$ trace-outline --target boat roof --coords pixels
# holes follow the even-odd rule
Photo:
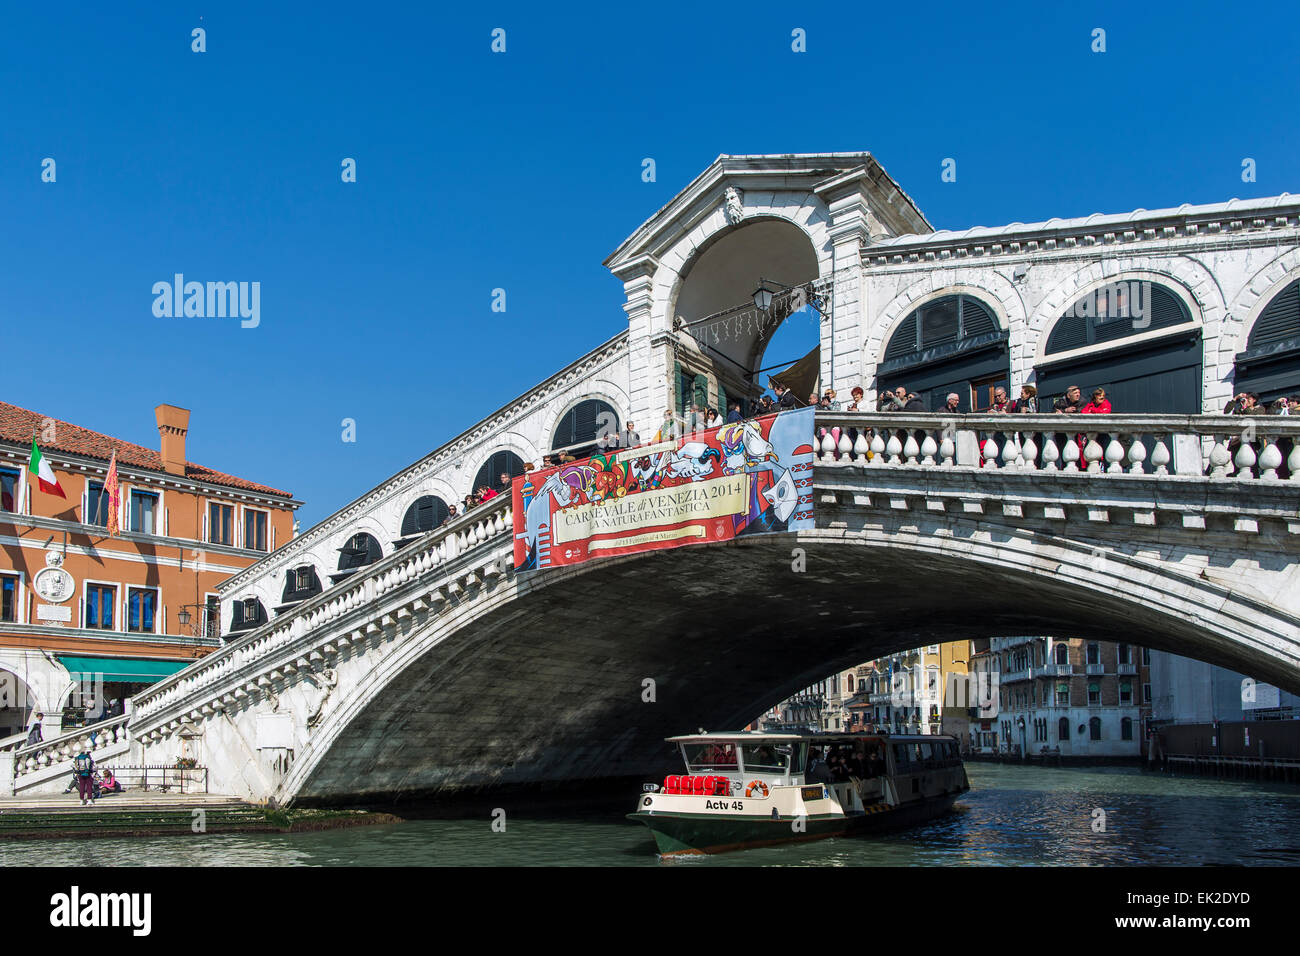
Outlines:
[[[747,742],[767,740],[778,741],[808,741],[820,743],[848,742],[869,739],[887,739],[897,741],[931,742],[937,740],[955,740],[952,735],[933,735],[874,733],[793,733],[750,731],[738,732],[714,732],[670,737],[665,739],[672,743],[739,741]]]

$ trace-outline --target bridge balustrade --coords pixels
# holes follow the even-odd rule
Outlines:
[[[1111,475],[1173,475],[1215,479],[1300,482],[1300,419],[1287,416],[1242,416],[987,414],[817,412],[814,454],[821,463],[844,462],[874,467],[961,467]]]
[[[258,672],[254,682],[260,689],[314,661],[310,659],[294,660],[298,652],[329,656],[337,653],[339,646],[361,641],[382,630],[384,622],[370,619],[373,605],[407,583],[446,563],[472,554],[486,542],[495,549],[514,532],[509,495],[500,495],[465,515],[443,525],[382,560],[225,647],[209,655],[191,667],[155,685],[133,698],[132,723],[137,727],[177,702],[195,700],[198,692],[234,684],[228,694],[202,695],[210,700],[199,709],[199,716],[207,716],[249,695],[249,690],[239,685],[245,673]],[[359,629],[341,634],[316,649],[320,632],[335,632],[347,617],[356,616]],[[287,659],[281,670],[262,675],[260,665],[271,656]],[[480,570],[489,577],[504,573],[504,569],[490,562]],[[427,602],[445,602],[450,595],[437,591],[429,593]]]

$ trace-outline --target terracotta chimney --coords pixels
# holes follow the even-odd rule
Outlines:
[[[164,468],[168,473],[184,476],[186,459],[186,440],[190,410],[165,404],[161,404],[155,408],[156,419],[161,438],[161,456]]]

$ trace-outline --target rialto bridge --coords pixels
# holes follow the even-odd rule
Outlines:
[[[96,742],[106,755],[136,763],[171,763],[183,751],[211,769],[213,790],[263,799],[322,800],[640,773],[659,758],[658,738],[700,726],[733,727],[834,668],[938,640],[1028,632],[1123,640],[1213,662],[1300,692],[1300,450],[1300,419],[1217,415],[1238,390],[1271,397],[1300,391],[1300,201],[1292,196],[938,233],[869,153],[785,156],[722,156],[623,243],[606,263],[624,285],[627,329],[222,585],[223,648],[135,698],[131,715]],[[652,437],[666,410],[757,396],[767,347],[780,323],[807,301],[817,316],[819,383],[840,393],[902,384],[930,401],[956,390],[960,415],[819,412],[815,529],[517,575],[511,569],[511,517],[506,495],[447,521],[447,505],[558,448],[583,452],[610,423]],[[1045,406],[1068,384],[1106,386],[1117,411],[1103,420],[1049,416],[982,415],[993,388],[1040,384]],[[15,753],[19,789],[50,786],[73,740],[59,740]],[[760,279],[776,288],[773,305],[760,310],[752,298]]]

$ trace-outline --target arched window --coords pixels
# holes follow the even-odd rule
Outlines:
[[[1244,391],[1257,392],[1263,402],[1300,393],[1300,279],[1287,285],[1272,298],[1254,323],[1244,351],[1237,354],[1235,361],[1234,394]]]
[[[403,518],[401,533],[403,539],[432,531],[446,521],[449,515],[449,510],[445,502],[437,496],[427,495],[419,498],[409,506]]]
[[[382,557],[382,550],[374,537],[364,532],[359,532],[351,537],[343,547],[338,549],[340,556],[338,564],[338,573],[331,575],[331,579],[336,582],[360,569],[377,561]]]
[[[1124,717],[1121,721],[1121,739],[1125,741],[1131,741],[1133,738],[1133,723],[1132,719],[1128,717]]]
[[[233,608],[231,632],[240,632],[254,629],[267,622],[267,614],[261,601],[255,597],[250,597],[234,602]]]
[[[1054,646],[1053,652],[1056,665],[1068,665],[1069,661],[1068,646],[1063,643],[1059,643]]]
[[[850,673],[847,677],[847,690],[850,694],[854,693],[854,676]]]
[[[285,582],[282,594],[282,604],[277,608],[277,612],[290,605],[296,604],[322,592],[323,587],[314,567],[310,565],[303,565],[287,570],[285,577]]]
[[[1102,738],[1102,722],[1100,717],[1093,716],[1089,721],[1089,729],[1090,739],[1094,741],[1100,741]]]
[[[1036,368],[1040,408],[1050,412],[1053,401],[1071,385],[1079,385],[1084,403],[1089,402],[1094,387],[1103,387],[1115,413],[1200,413],[1202,389],[1201,376],[1202,354],[1200,331],[1183,300],[1168,288],[1148,281],[1122,279],[1086,293],[1071,304],[1049,330],[1043,358]],[[1152,339],[1149,333],[1168,329],[1170,334]]]
[[[484,486],[500,493],[508,493],[510,485],[501,483],[500,476],[505,473],[511,479],[525,473],[524,462],[513,451],[501,450],[492,454],[478,471],[473,482],[472,491]]]
[[[558,421],[551,442],[551,450],[569,449],[568,453],[579,459],[588,457],[598,451],[597,440],[601,435],[617,435],[621,428],[619,416],[609,403],[596,399],[587,399],[579,403]]]
[[[886,344],[877,369],[877,385],[880,390],[892,390],[900,385],[915,392],[928,410],[937,410],[952,391],[958,395],[960,413],[985,408],[991,404],[993,389],[1009,384],[1009,357],[1006,332],[999,328],[988,305],[967,294],[954,294],[935,299],[917,308],[900,323]]]

